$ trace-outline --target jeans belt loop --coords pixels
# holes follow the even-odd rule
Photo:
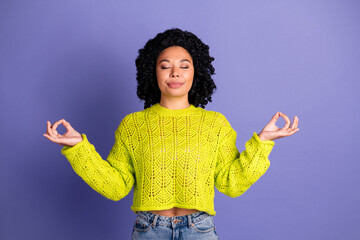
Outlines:
[[[195,224],[192,223],[192,218],[190,213],[188,216],[187,214],[188,220],[188,227],[191,228],[193,228],[191,227]]]
[[[155,228],[156,226],[157,220],[159,216],[160,215],[156,214],[151,225]]]

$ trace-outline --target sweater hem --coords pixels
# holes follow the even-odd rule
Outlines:
[[[174,207],[188,209],[196,209],[200,211],[203,211],[209,214],[210,215],[215,216],[217,211],[201,207],[187,205],[177,204],[172,204],[174,205],[170,205],[158,207],[139,207],[131,206],[131,210],[136,214],[137,214],[137,211],[154,211],[170,209]]]

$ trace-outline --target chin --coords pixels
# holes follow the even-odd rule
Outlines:
[[[177,89],[172,89],[176,91],[169,90],[162,92],[161,91],[161,95],[169,96],[174,97],[180,97],[184,96],[188,94],[188,92],[180,92],[175,90]]]

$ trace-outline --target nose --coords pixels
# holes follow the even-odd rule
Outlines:
[[[172,78],[177,77],[179,77],[179,72],[177,68],[175,66],[172,70],[171,75],[170,75]]]

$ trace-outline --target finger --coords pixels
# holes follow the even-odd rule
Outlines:
[[[60,119],[62,120],[59,120],[53,124],[52,128],[53,132],[53,134],[56,134],[54,135],[59,136],[59,135],[62,136],[59,134],[58,133],[56,130],[59,125],[64,122],[64,119]]]
[[[60,140],[50,136],[51,135],[45,134],[42,135],[51,141],[55,143],[60,143]]]
[[[70,123],[65,120],[64,119],[63,124],[67,130],[67,132],[68,132],[72,130],[74,130],[72,126],[71,127]]]
[[[57,121],[53,124],[52,129],[55,130],[56,130],[56,129],[60,123],[61,124],[64,120],[65,119],[62,119]]]
[[[49,129],[50,123],[48,120],[46,123],[47,127],[46,125],[46,133],[49,134]]]
[[[289,118],[284,114],[280,112],[280,116],[284,118],[285,122],[286,122],[283,128],[284,129],[288,129],[290,126],[291,122]]]
[[[293,119],[293,121],[292,125],[290,129],[292,130],[296,129],[296,118],[297,120],[296,115]]]
[[[294,134],[300,130],[298,127],[297,129],[293,129],[295,130],[289,132],[288,135],[289,136]]]
[[[270,122],[276,122],[280,116],[280,112],[276,112],[278,113],[275,113],[275,115],[272,116],[274,117],[272,117]]]
[[[55,134],[53,132],[53,130],[52,130],[50,121],[47,121],[47,134],[50,136],[54,137]]]
[[[294,130],[298,128],[298,126],[299,120],[297,116],[295,116],[294,121],[294,127],[293,128]]]

